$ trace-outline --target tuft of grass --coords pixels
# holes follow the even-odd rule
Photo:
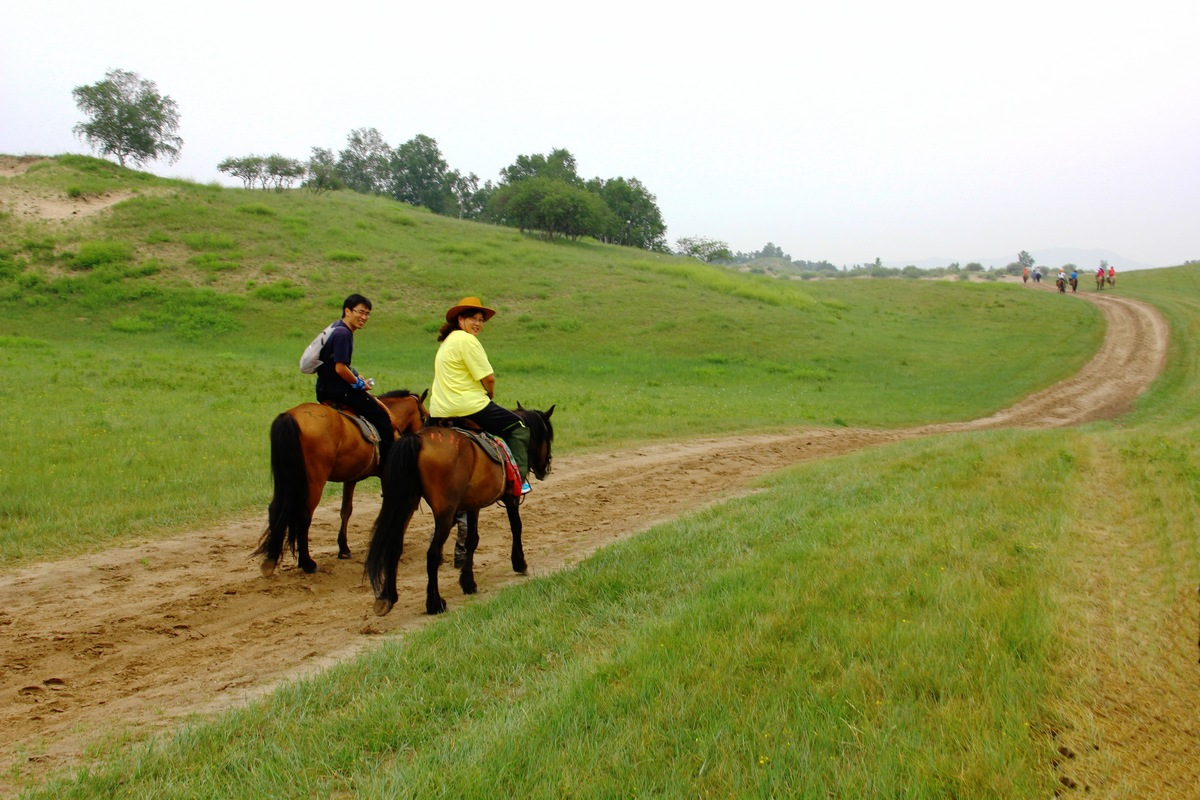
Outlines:
[[[255,287],[252,292],[253,297],[271,302],[280,303],[290,302],[302,299],[306,296],[305,289],[289,280],[285,279],[276,282]]]
[[[125,263],[132,259],[134,253],[133,247],[126,242],[110,240],[106,241],[86,242],[82,243],[71,262],[74,268],[82,270],[88,270],[105,265]]]
[[[184,234],[181,239],[191,250],[204,252],[233,250],[237,248],[237,243],[231,236],[208,232]]]
[[[273,208],[263,203],[253,203],[249,204],[243,204],[236,207],[236,211],[240,213],[269,217],[276,216],[278,212]]]

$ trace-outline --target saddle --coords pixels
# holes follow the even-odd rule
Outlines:
[[[337,403],[333,401],[326,400],[321,403],[333,409],[343,416],[355,423],[366,442],[378,448],[381,438],[376,428],[367,420],[361,417],[350,408]]]
[[[450,417],[430,418],[426,422],[427,427],[434,426],[453,429],[469,438],[482,449],[489,458],[504,469],[507,480],[519,488],[521,481],[515,460],[506,442],[501,438],[484,431],[474,422],[464,418]]]

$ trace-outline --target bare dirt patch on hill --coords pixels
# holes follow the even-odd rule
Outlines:
[[[93,216],[135,195],[133,192],[107,192],[97,195],[83,195],[75,197],[45,189],[37,189],[8,182],[0,182],[0,209],[12,214],[19,219],[34,220],[65,221],[83,219]],[[12,177],[22,174],[35,164],[46,159],[35,157],[0,156],[0,177]]]

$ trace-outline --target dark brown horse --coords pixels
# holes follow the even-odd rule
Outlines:
[[[444,613],[447,605],[439,593],[437,571],[443,560],[443,548],[460,510],[467,512],[466,554],[458,580],[465,594],[474,594],[477,588],[473,572],[473,557],[478,541],[478,509],[499,501],[505,505],[513,537],[511,559],[514,572],[525,574],[527,567],[523,551],[519,497],[514,496],[503,467],[493,461],[471,437],[453,428],[427,427],[414,434],[403,435],[392,447],[383,481],[383,503],[370,540],[365,569],[377,597],[374,607],[376,615],[388,614],[397,600],[396,573],[408,524],[423,497],[432,509],[435,527],[426,556],[427,580],[426,613]],[[550,420],[554,406],[545,412],[518,407],[515,412],[530,430],[529,468],[540,481],[551,469],[553,430]]]
[[[299,405],[278,415],[271,426],[271,460],[274,490],[268,513],[268,523],[254,556],[262,555],[261,572],[267,578],[275,571],[286,538],[289,548],[298,555],[298,564],[305,573],[314,573],[318,567],[309,554],[309,530],[313,514],[321,498],[326,482],[342,482],[341,524],[338,537],[339,559],[348,559],[351,555],[347,540],[348,522],[353,509],[353,495],[357,481],[380,474],[377,446],[365,440],[357,424],[336,409],[321,403],[310,402]],[[404,389],[380,395],[379,399],[388,409],[396,430],[403,434],[419,431],[428,415],[423,404],[427,392],[418,397]]]

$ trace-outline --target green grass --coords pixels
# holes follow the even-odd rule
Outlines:
[[[210,796],[519,797],[893,796],[1032,797],[1050,792],[1038,736],[1052,629],[1047,611],[1047,578],[1062,545],[1061,509],[1055,499],[1075,474],[1050,436],[992,433],[964,447],[952,438],[920,442],[792,470],[765,481],[765,492],[688,518],[603,550],[580,566],[502,593],[316,678],[281,690],[265,702],[183,731],[173,740],[121,755],[70,790],[56,783],[46,791],[54,796],[102,796],[119,788],[130,796]],[[1014,502],[1009,487],[1034,481],[1046,488],[1029,502]]]
[[[612,448],[650,440],[815,425],[895,427],[982,416],[1075,371],[1100,342],[1104,325],[1093,308],[1007,286],[905,281],[788,281],[741,275],[688,260],[593,244],[549,244],[508,230],[449,219],[382,199],[344,193],[315,197],[304,192],[251,192],[156,179],[91,159],[66,159],[4,181],[42,186],[95,172],[135,194],[77,229],[0,219],[0,319],[40,345],[6,347],[0,357],[0,391],[3,413],[0,519],[0,564],[7,566],[262,510],[269,496],[267,429],[275,414],[312,397],[312,380],[294,366],[303,348],[339,312],[341,298],[359,290],[375,301],[373,319],[356,340],[355,363],[382,388],[427,388],[443,310],[465,294],[479,294],[501,312],[484,333],[503,404],[559,408],[559,452]],[[90,502],[83,509],[75,500],[85,469]]]
[[[1034,798],[1054,793],[1057,738],[1077,726],[1062,702],[1078,696],[1076,663],[1096,657],[1080,620],[1099,529],[1125,542],[1144,567],[1132,578],[1152,622],[1200,572],[1196,490],[1200,467],[1200,268],[1125,275],[1120,292],[1152,301],[1172,323],[1172,347],[1166,374],[1124,420],[1068,430],[981,432],[910,441],[782,471],[761,481],[761,491],[607,547],[576,567],[507,589],[266,698],[138,745],[114,736],[77,772],[27,787],[29,797],[789,797]],[[49,466],[29,440],[74,463],[70,491],[87,492],[84,548],[105,546],[119,496],[134,524],[150,532],[266,503],[264,430],[273,412],[308,396],[293,361],[350,288],[362,288],[377,304],[355,354],[384,383],[423,388],[440,309],[475,291],[502,311],[484,332],[504,397],[558,408],[558,452],[614,447],[648,439],[816,424],[899,426],[982,415],[1079,368],[1104,331],[1089,305],[1003,285],[904,281],[748,282],[689,263],[590,245],[546,245],[503,230],[457,223],[367,199],[203,192],[217,232],[236,240],[244,258],[237,281],[213,282],[194,269],[166,210],[124,231],[98,229],[94,241],[171,238],[141,255],[166,267],[136,278],[106,266],[79,276],[55,262],[60,244],[21,249],[4,239],[22,267],[1,280],[30,290],[4,295],[0,315],[22,324],[0,339],[2,497],[28,497]],[[161,485],[173,466],[203,459],[204,507],[157,521],[153,508],[181,506],[188,486]],[[56,536],[65,525],[54,495],[1,520]],[[326,258],[341,230],[361,232],[345,249],[366,256],[343,275]],[[291,305],[255,295],[251,288],[285,280],[307,291]],[[1121,660],[1150,671],[1164,653],[1121,643]],[[136,499],[106,471],[166,494],[170,503]],[[28,534],[5,546],[13,561],[45,557]],[[235,327],[204,332],[174,321],[189,314]],[[223,227],[223,203],[262,231]],[[234,393],[212,390],[229,373],[254,376]],[[49,383],[12,380],[30,365]],[[275,215],[235,211],[248,202],[267,204]],[[273,249],[260,240],[276,223],[283,233]],[[146,332],[116,330],[114,320],[153,326]],[[186,434],[156,423],[181,414]],[[80,283],[76,292],[50,293],[62,279]],[[38,243],[58,233],[21,232]]]

